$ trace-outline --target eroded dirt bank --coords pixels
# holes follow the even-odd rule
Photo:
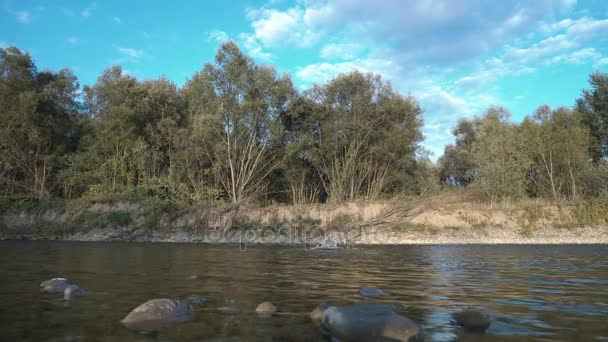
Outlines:
[[[228,206],[223,208],[194,208],[172,211],[151,210],[142,204],[126,202],[99,203],[77,208],[59,208],[31,210],[10,210],[1,215],[0,239],[43,239],[85,241],[131,241],[233,243],[305,244],[309,245],[402,244],[608,244],[608,227],[581,225],[572,215],[573,207],[566,205],[559,206],[536,202],[497,205],[477,204],[455,197],[436,199],[407,199],[384,201],[257,208]]]

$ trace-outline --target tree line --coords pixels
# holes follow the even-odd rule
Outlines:
[[[489,198],[546,198],[557,201],[570,200],[608,195],[608,74],[597,72],[590,75],[590,89],[584,89],[572,108],[561,107],[553,109],[546,105],[542,105],[520,123],[513,123],[510,119],[511,114],[504,107],[491,107],[480,117],[459,120],[452,132],[456,142],[446,146],[443,155],[438,159],[439,179],[445,186],[470,188],[478,191]]]
[[[288,75],[279,75],[272,66],[256,64],[253,59],[243,54],[235,42],[221,44],[213,63],[207,63],[181,87],[163,77],[153,80],[139,80],[127,74],[118,66],[107,68],[93,85],[80,86],[69,68],[56,72],[37,69],[30,55],[14,47],[0,50],[0,196],[7,198],[157,198],[187,205],[209,205],[245,202],[299,204],[385,198],[401,194],[422,195],[453,187],[478,188],[489,197],[549,197],[557,200],[599,195],[608,183],[606,160],[608,153],[608,75],[600,73],[591,75],[591,89],[583,92],[573,109],[541,107],[520,124],[510,123],[508,110],[493,106],[482,117],[460,121],[453,131],[457,142],[447,147],[437,163],[433,163],[421,145],[422,110],[414,97],[401,95],[378,75],[353,72],[339,75],[326,83],[298,92]]]

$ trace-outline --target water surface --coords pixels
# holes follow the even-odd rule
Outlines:
[[[401,313],[424,327],[429,341],[608,341],[608,246],[401,246],[365,247],[333,251],[309,250],[299,247],[248,247],[245,251],[231,245],[124,243],[30,242],[0,242],[1,281],[0,286],[0,341],[68,341],[72,340],[91,341],[313,341],[322,340],[318,329],[309,321],[308,314],[321,301],[339,305],[369,301],[357,294],[360,287],[377,287],[389,292],[390,296],[374,301],[387,304],[398,302],[405,306]],[[192,321],[164,329],[153,337],[131,332],[118,323],[129,311],[146,300],[163,297],[185,299],[191,296],[202,296],[210,301],[197,309]],[[486,335],[465,334],[450,322],[450,313],[468,307],[479,307],[494,317],[494,321]],[[39,293],[39,283],[43,280],[60,276],[67,277],[90,291],[89,295],[66,304],[59,295]],[[269,300],[278,306],[279,312],[271,318],[259,318],[254,311],[256,304]],[[236,303],[243,309],[239,316],[225,316],[214,309],[227,303]]]

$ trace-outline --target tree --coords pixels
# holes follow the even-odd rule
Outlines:
[[[304,94],[316,105],[313,117],[315,133],[314,152],[311,159],[321,177],[324,189],[330,201],[342,201],[360,198],[378,198],[381,194],[402,191],[415,167],[415,155],[422,137],[420,130],[422,123],[420,107],[414,99],[394,92],[390,84],[377,75],[353,72],[346,74],[341,74],[323,86],[315,86]]]
[[[273,68],[256,65],[250,57],[245,56],[234,42],[230,41],[222,44],[215,58],[216,65],[208,64],[187,83],[185,92],[191,106],[190,111],[201,130],[208,130],[210,140],[208,155],[215,178],[222,186],[231,202],[238,203],[257,196],[264,192],[265,182],[268,176],[281,160],[278,151],[282,129],[280,117],[288,108],[295,94],[291,81],[288,76],[279,77]]]
[[[529,159],[525,152],[520,131],[517,126],[509,122],[510,114],[507,110],[501,107],[490,107],[480,120],[478,133],[472,149],[474,159],[478,166],[479,173],[476,178],[476,182],[486,194],[492,198],[519,198],[525,196],[525,182],[530,163]]]
[[[78,82],[70,70],[64,69],[56,73],[49,71],[38,71],[30,55],[14,47],[0,50],[0,120],[3,124],[0,136],[0,183],[5,190],[5,195],[22,194],[38,198],[46,198],[59,191],[56,181],[57,174],[65,162],[66,156],[77,148],[80,137],[79,108],[77,101]]]
[[[576,109],[582,116],[582,122],[589,130],[591,138],[589,149],[589,154],[592,160],[597,163],[602,159],[608,158],[608,73],[596,72],[590,75],[589,82],[591,86],[590,90],[584,89],[580,98],[576,100]]]
[[[452,186],[461,186],[466,187],[474,181],[478,168],[472,151],[473,145],[476,141],[478,132],[480,128],[480,123],[479,119],[460,119],[452,131],[452,133],[455,137],[455,144],[449,144],[445,147],[443,156],[439,158],[439,163],[440,167],[439,176],[442,184]]]
[[[582,123],[581,116],[578,112],[562,107],[552,111],[548,106],[540,106],[532,117],[527,117],[522,124],[522,128],[525,145],[533,162],[528,177],[533,184],[534,192],[542,196],[549,195],[555,200],[574,199],[579,195],[579,180],[581,173],[587,166],[587,152],[589,145],[589,135],[587,129]]]

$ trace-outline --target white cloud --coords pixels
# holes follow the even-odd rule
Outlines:
[[[0,41],[0,48],[5,49],[9,47],[9,44],[8,43],[4,41]]]
[[[239,40],[243,46],[246,51],[246,53],[255,58],[262,61],[268,61],[272,60],[274,56],[270,53],[265,51],[261,45],[257,40],[254,35],[245,33],[241,33],[239,36]]]
[[[221,43],[230,39],[227,33],[223,31],[219,30],[215,30],[210,32],[209,32],[207,36],[207,41],[213,41],[217,43]]]
[[[281,11],[274,9],[248,10],[247,17],[252,21],[251,25],[256,39],[260,41],[264,46],[271,47],[282,45],[286,43],[300,47],[310,47],[318,41],[321,35],[312,26],[308,25],[304,17],[306,13],[303,9],[297,8],[291,8],[285,11]]]
[[[92,2],[85,8],[80,13],[82,17],[87,18],[91,16],[92,12],[96,7],[96,2]]]
[[[119,17],[115,16],[111,19],[116,23],[120,24],[122,23],[122,19]]]
[[[16,20],[20,23],[25,24],[29,24],[31,21],[31,13],[28,11],[24,10],[16,13]]]
[[[303,86],[308,86],[314,83],[323,83],[333,78],[338,74],[345,73],[356,70],[367,73],[371,72],[382,75],[386,79],[390,80],[401,72],[401,67],[396,64],[392,61],[387,59],[371,58],[364,58],[351,61],[335,63],[327,63],[327,62],[312,64],[299,68],[296,72],[296,76],[301,82]]]
[[[355,58],[360,55],[363,50],[362,46],[356,43],[334,43],[323,46],[320,53],[321,58],[329,60],[338,59],[346,60],[350,60]]]
[[[123,47],[117,47],[118,51],[122,54],[135,59],[139,58],[144,55],[144,51],[140,49],[129,48]]]
[[[69,38],[68,36],[67,42],[70,44],[74,45],[78,43],[79,41],[79,39],[78,38],[74,36],[70,36]]]

